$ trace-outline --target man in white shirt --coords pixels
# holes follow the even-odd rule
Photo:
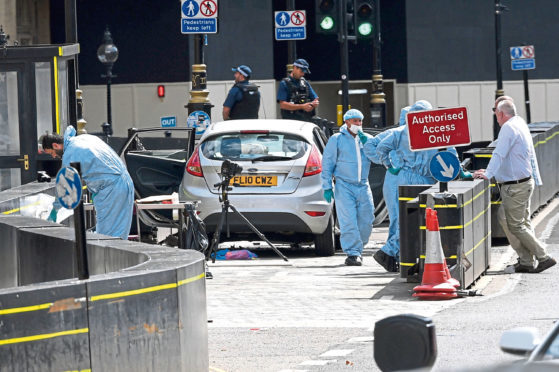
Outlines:
[[[487,168],[478,170],[474,173],[474,177],[488,179],[494,178],[500,186],[500,192],[502,203],[499,220],[512,247],[517,253],[519,257],[517,263],[506,268],[505,272],[520,272],[539,273],[555,265],[557,261],[549,255],[544,244],[536,238],[530,219],[530,199],[536,185],[542,184],[538,168],[532,137],[526,123],[521,117],[516,115],[516,108],[512,100],[496,100],[494,111],[498,122],[501,128],[493,154]],[[534,268],[534,255],[537,260],[537,266]]]

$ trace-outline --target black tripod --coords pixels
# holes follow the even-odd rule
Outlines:
[[[218,225],[213,237],[210,247],[206,252],[206,261],[211,257],[214,264],[215,258],[220,239],[220,235],[225,223],[227,230],[227,235],[229,238],[229,227],[227,217],[230,208],[247,226],[249,226],[253,232],[257,234],[259,238],[267,242],[268,244],[283,260],[288,261],[288,259],[244,216],[231,204],[228,198],[228,191],[233,190],[229,186],[231,178],[232,177],[224,176],[224,180],[221,182],[214,185],[216,187],[221,190],[220,202],[222,203],[222,208],[219,225]]]

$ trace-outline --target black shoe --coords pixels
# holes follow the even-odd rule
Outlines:
[[[386,271],[391,272],[395,272],[396,270],[397,265],[396,261],[394,257],[390,256],[383,251],[382,250],[378,250],[373,256],[373,257]]]
[[[399,263],[399,259],[392,257],[391,258],[392,260],[389,272],[400,272]]]
[[[505,268],[504,272],[507,273],[529,273],[533,271],[533,266],[523,265],[518,262],[513,265],[510,265]]]
[[[551,257],[546,260],[539,262],[536,268],[533,269],[529,272],[534,273],[538,273],[542,272],[555,265],[558,262],[553,258]]]
[[[345,261],[345,265],[350,266],[362,266],[362,258],[359,256],[348,256]]]

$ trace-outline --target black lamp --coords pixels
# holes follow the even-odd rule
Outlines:
[[[103,44],[101,44],[97,50],[97,56],[99,60],[106,68],[106,74],[102,74],[101,77],[107,79],[107,122],[102,124],[103,133],[108,137],[113,134],[112,124],[111,101],[111,79],[118,76],[112,74],[112,70],[113,64],[117,61],[119,53],[118,48],[114,45],[108,25],[104,32],[104,37]]]

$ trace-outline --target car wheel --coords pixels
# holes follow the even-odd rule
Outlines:
[[[334,224],[334,217],[335,216],[331,215],[328,225],[324,233],[315,235],[314,244],[315,242],[315,254],[318,256],[330,256],[334,255],[335,249]]]

